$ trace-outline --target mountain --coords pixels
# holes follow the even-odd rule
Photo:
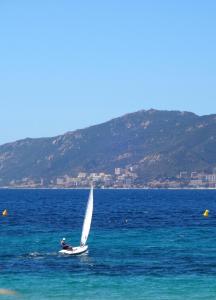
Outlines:
[[[48,138],[38,138],[34,139],[28,138],[0,146],[0,185],[7,185],[12,181],[30,179],[39,180],[43,178],[45,185],[62,175],[76,176],[80,172],[103,172],[113,174],[115,168],[133,168],[138,176],[138,181],[143,182],[156,178],[176,176],[181,171],[204,171],[211,172],[216,165],[216,115],[199,116],[191,112],[169,111],[162,111],[151,109],[128,114],[101,124],[63,134],[59,136]]]

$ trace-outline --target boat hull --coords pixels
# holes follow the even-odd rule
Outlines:
[[[88,250],[88,246],[86,245],[84,246],[73,247],[73,250],[69,250],[63,249],[59,251],[59,253],[69,255],[78,255],[83,253],[87,251]]]

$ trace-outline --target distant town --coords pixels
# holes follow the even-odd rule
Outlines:
[[[174,177],[170,178],[159,178],[145,182],[145,183],[142,182],[136,172],[134,167],[130,167],[126,168],[115,168],[113,174],[108,174],[103,172],[95,173],[79,172],[75,178],[66,174],[62,176],[57,177],[49,181],[46,179],[42,178],[39,180],[28,178],[24,178],[20,180],[12,180],[9,185],[4,186],[10,188],[42,188],[46,187],[51,188],[84,188],[88,187],[92,184],[97,188],[150,188],[154,189],[157,188],[167,188],[172,189],[189,188],[193,189],[212,188],[216,188],[216,169],[211,173],[200,172],[194,171],[190,173],[185,171],[182,171]]]

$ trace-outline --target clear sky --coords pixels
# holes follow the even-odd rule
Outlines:
[[[95,0],[74,1],[70,0],[40,0],[34,1],[0,0],[0,144],[26,137],[54,136],[68,131],[102,122],[126,113],[142,109],[151,109],[187,110],[200,114],[216,113],[216,1],[204,0],[151,0],[111,0],[107,1]]]

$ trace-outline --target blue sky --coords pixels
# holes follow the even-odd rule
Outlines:
[[[215,16],[216,2],[212,1],[138,0],[81,1],[65,0],[28,1],[2,0],[0,4],[0,126],[1,133],[0,144],[22,138],[52,136],[105,121],[123,114],[141,109],[151,109],[186,110],[201,114],[216,113],[216,20]]]

